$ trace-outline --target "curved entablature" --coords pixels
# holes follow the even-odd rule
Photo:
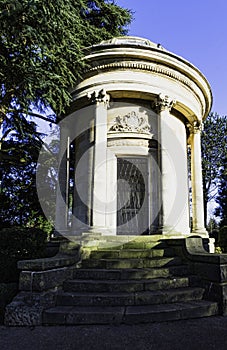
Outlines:
[[[111,81],[109,80],[95,83],[88,88],[86,84],[76,91],[73,102],[70,109],[71,111],[82,108],[89,104],[89,102],[86,95],[95,90],[101,90],[103,86],[105,86],[105,90],[110,96],[112,102],[119,99],[124,99],[126,100],[131,99],[140,100],[144,100],[150,103],[151,108],[158,95],[161,93],[172,96],[171,90],[165,89],[165,79],[163,82],[163,86],[161,86],[159,78],[159,85],[156,86],[146,85],[144,81],[138,81],[136,85],[134,80],[131,81],[123,79],[121,81],[118,76],[118,81],[115,79]],[[173,109],[183,115],[187,119],[189,123],[193,123],[196,120],[202,120],[198,117],[200,113],[199,108],[196,109],[190,108],[190,101],[186,101],[192,96],[191,90],[185,87],[185,92],[183,102],[180,95],[178,96],[174,95],[176,102]],[[200,99],[196,95],[192,95],[197,102],[197,106],[201,104]],[[175,88],[179,87],[177,84]],[[186,95],[187,92],[188,98]]]
[[[157,94],[161,92],[173,95],[177,85],[184,88],[185,96],[172,96],[177,100],[176,109],[179,105],[179,111],[190,110],[192,115],[199,120],[205,119],[210,110],[212,102],[212,96],[209,84],[204,76],[196,67],[186,60],[164,49],[160,44],[156,44],[146,39],[137,37],[118,37],[100,43],[84,50],[86,54],[85,59],[89,64],[89,68],[83,80],[72,93],[74,98],[81,98],[83,94],[83,90],[87,90],[88,86],[99,89],[102,83],[106,91],[117,90],[121,91],[125,89],[131,91],[141,88],[141,92]],[[124,87],[123,79],[130,82],[134,87]],[[159,78],[159,89],[156,93],[156,82]],[[112,77],[115,72],[114,82],[117,86],[113,87]],[[186,118],[190,120],[191,116],[187,113]],[[186,101],[191,99],[189,105]],[[191,98],[188,97],[191,93]],[[194,102],[194,107],[191,106]]]

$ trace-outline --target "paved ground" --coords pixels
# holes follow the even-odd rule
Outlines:
[[[227,350],[227,317],[211,317],[207,318],[182,321],[177,321],[139,325],[103,326],[72,326],[34,327],[8,327],[0,326],[0,350],[72,350],[76,349],[85,350],[154,350],[208,350],[212,349],[219,350]]]

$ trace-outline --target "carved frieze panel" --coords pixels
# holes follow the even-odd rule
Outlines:
[[[121,133],[119,132],[128,133],[138,133],[150,135],[151,131],[151,127],[148,121],[148,117],[144,115],[139,114],[134,111],[132,111],[125,115],[116,117],[112,126],[110,127],[109,132],[112,133]]]

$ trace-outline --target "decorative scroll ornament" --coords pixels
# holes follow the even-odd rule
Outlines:
[[[187,126],[191,134],[193,134],[200,133],[203,129],[203,123],[199,121],[195,121],[191,124],[187,124]]]
[[[108,107],[109,107],[110,95],[106,93],[107,92],[103,89],[98,91],[97,90],[87,94],[88,99],[93,103],[97,103],[98,104],[102,102]]]
[[[109,131],[112,132],[126,132],[124,133],[130,132],[146,134],[150,135],[151,129],[150,124],[149,126],[148,120],[146,116],[140,116],[133,111],[123,116],[117,116],[114,123],[111,127]]]

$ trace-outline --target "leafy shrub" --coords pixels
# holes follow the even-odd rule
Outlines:
[[[11,228],[5,228],[0,231],[0,282],[13,282],[18,280],[19,276],[19,271],[17,268],[17,262],[20,260],[37,258],[45,256],[44,255],[47,235],[41,229],[33,228],[27,228],[15,227]]]
[[[224,254],[225,253],[227,252],[227,226],[222,226],[224,227],[220,228],[218,238],[218,244]]]
[[[18,287],[17,283],[0,283],[0,324],[2,324],[4,319],[4,313],[5,307],[13,298],[17,293],[18,289]]]
[[[222,249],[218,246],[216,246],[215,249],[215,253],[218,254],[222,254],[223,253]]]

